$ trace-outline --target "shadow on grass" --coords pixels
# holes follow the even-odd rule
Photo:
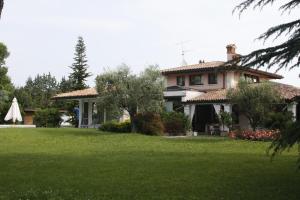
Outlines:
[[[178,143],[188,142],[193,143],[218,143],[226,141],[232,141],[232,139],[226,137],[216,136],[191,136],[189,137],[165,137],[165,139],[171,142]]]
[[[73,155],[23,154],[16,154],[0,155],[0,199],[298,199],[300,192],[298,187],[300,183],[300,174],[293,171],[295,156],[285,156],[272,163],[265,157],[259,155],[232,153],[185,153],[142,151],[137,151],[102,153],[90,155]]]
[[[101,131],[97,129],[88,129],[70,128],[48,128],[42,129],[44,128],[42,128],[36,129],[40,132],[39,133],[43,134],[59,136],[98,136],[106,136],[121,135],[132,134],[130,133],[123,133],[105,132]]]

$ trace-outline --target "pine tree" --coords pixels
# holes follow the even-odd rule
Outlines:
[[[75,53],[74,62],[70,68],[74,71],[70,74],[69,79],[72,80],[72,89],[74,90],[78,90],[87,88],[87,86],[85,83],[86,79],[91,76],[91,73],[87,72],[88,67],[87,60],[86,51],[86,47],[84,41],[82,37],[78,37],[78,41],[76,46],[75,49]]]
[[[241,61],[242,65],[246,67],[258,67],[266,66],[269,68],[276,66],[277,71],[283,68],[287,68],[292,69],[300,66],[300,19],[298,19],[293,21],[275,26],[270,28],[257,39],[265,41],[274,36],[276,40],[279,37],[285,37],[286,39],[284,42],[278,45],[265,48],[257,50],[252,52],[247,55],[241,57],[239,61]],[[271,5],[276,2],[281,2],[279,9],[283,13],[290,13],[299,6],[300,0],[289,0],[284,2],[277,0],[243,0],[243,2],[236,6],[233,12],[239,12],[240,16],[244,12],[250,7],[257,8],[262,8],[268,5]]]
[[[1,15],[4,4],[4,0],[0,0],[0,17],[1,19]]]
[[[72,90],[72,81],[69,79],[67,79],[63,76],[59,84],[59,92],[64,93],[64,92],[68,92]]]

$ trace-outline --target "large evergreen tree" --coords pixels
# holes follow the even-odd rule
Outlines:
[[[270,28],[257,39],[265,41],[273,37],[276,39],[280,37],[285,39],[285,41],[278,45],[260,49],[252,52],[247,55],[242,56],[240,60],[244,66],[249,67],[258,67],[266,66],[269,68],[276,66],[277,71],[283,68],[287,68],[292,69],[300,66],[300,19],[299,19],[286,23],[280,24]],[[240,15],[250,7],[257,8],[262,8],[266,6],[271,5],[276,2],[280,4],[279,10],[283,13],[289,13],[298,8],[299,3],[300,5],[300,0],[284,0],[286,1],[278,0],[243,0],[234,10],[234,12],[239,12]]]
[[[0,123],[2,123],[3,118],[7,111],[9,104],[11,95],[14,89],[10,79],[8,75],[7,76],[8,69],[5,65],[5,61],[6,59],[9,55],[9,53],[6,46],[2,43],[0,41]]]
[[[2,11],[4,4],[4,0],[0,0],[0,19],[1,17]]]
[[[87,78],[91,76],[91,73],[87,72],[88,67],[87,60],[86,51],[86,47],[84,41],[82,37],[78,37],[77,45],[76,45],[75,49],[75,53],[74,62],[70,68],[73,70],[69,77],[70,80],[72,80],[72,89],[74,90],[78,90],[87,88],[87,86],[85,83]]]

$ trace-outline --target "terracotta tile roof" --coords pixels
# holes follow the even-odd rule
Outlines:
[[[285,84],[272,82],[273,85],[274,83],[274,88],[280,93],[283,98],[287,100],[291,100],[296,97],[299,97],[300,95],[300,88],[293,86]]]
[[[220,89],[222,90],[218,90],[210,91],[206,93],[199,95],[199,96],[189,100],[186,102],[221,102],[226,101],[228,100],[226,96],[228,90],[224,89]],[[270,82],[274,88],[274,89],[278,91],[282,98],[283,98],[288,101],[290,101],[297,97],[300,97],[300,88],[293,86],[285,84],[274,82]],[[258,85],[260,84],[256,84],[254,85]]]
[[[162,70],[162,73],[165,74],[172,72],[181,72],[193,70],[204,69],[216,68],[221,66],[225,64],[225,62],[219,61],[215,61],[211,62],[207,62],[196,64],[184,66],[171,68],[169,69]]]
[[[192,72],[202,72],[208,70],[212,70],[217,69],[226,71],[231,70],[238,71],[238,70],[242,71],[246,71],[250,72],[264,75],[270,78],[276,79],[280,79],[284,78],[282,76],[277,74],[264,71],[250,68],[246,68],[241,66],[238,66],[226,63],[227,62],[218,61],[215,61],[211,62],[207,62],[196,64],[178,67],[171,68],[163,70],[160,72],[164,75],[177,73]]]
[[[89,89],[78,90],[65,93],[58,94],[51,98],[54,99],[68,99],[81,98],[96,97],[98,96],[98,92],[97,92],[96,88],[87,88]]]
[[[219,90],[209,91],[198,96],[194,98],[187,101],[188,102],[214,102],[225,101],[228,99],[226,98],[227,90],[225,89],[221,89]]]

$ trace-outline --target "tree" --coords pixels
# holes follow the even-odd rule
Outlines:
[[[300,19],[299,19],[272,27],[260,36],[257,39],[265,41],[273,37],[276,39],[280,37],[284,37],[286,38],[284,42],[278,45],[265,48],[254,51],[245,56],[241,56],[240,60],[243,66],[248,67],[258,67],[266,66],[270,68],[276,65],[277,71],[283,68],[287,68],[292,69],[300,66]],[[279,10],[285,13],[290,13],[293,9],[297,8],[300,3],[300,0],[290,0],[283,2],[284,1],[268,0],[242,0],[244,1],[234,8],[234,12],[238,11],[240,15],[250,7],[257,8],[262,8],[270,4],[271,5],[275,2],[280,2],[281,4]]]
[[[228,127],[229,131],[231,130],[233,123],[233,118],[231,113],[221,110],[219,116],[220,121],[222,125],[222,131],[224,131],[226,125]]]
[[[88,72],[87,71],[88,67],[86,53],[86,47],[84,41],[82,37],[78,37],[77,45],[76,45],[75,49],[75,53],[74,62],[70,68],[73,70],[69,77],[70,81],[71,79],[73,83],[72,88],[74,90],[78,90],[87,88],[87,86],[85,83],[87,78],[91,76],[92,75]]]
[[[76,114],[74,108],[78,106],[78,101],[74,100],[57,100],[59,101],[55,101],[55,105],[58,109],[59,108],[67,110],[69,116],[71,117],[69,121],[71,123],[77,127],[78,127],[78,122]],[[73,86],[73,81],[64,77],[62,77],[58,87],[59,93],[63,93],[72,91]]]
[[[0,19],[1,17],[1,16],[4,4],[4,0],[0,0]]]
[[[63,76],[59,84],[59,92],[62,93],[68,92],[72,90],[72,80],[68,79],[67,79],[64,77]]]
[[[24,96],[19,96],[20,100],[20,102],[27,102],[26,107],[37,108],[46,108],[53,104],[52,103],[50,99],[50,98],[56,94],[58,90],[58,84],[55,77],[48,73],[49,74],[45,74],[39,75],[39,74],[33,79],[29,77],[27,81],[26,82],[25,86],[17,89],[19,94],[29,94]],[[31,100],[30,104],[25,100]]]
[[[9,106],[10,101],[12,92],[13,92],[14,87],[8,75],[7,76],[8,70],[8,69],[9,68],[5,67],[5,61],[6,59],[9,55],[9,53],[6,46],[2,43],[0,41],[0,123],[2,123],[6,113]]]
[[[8,50],[7,49],[6,45],[0,42],[0,67],[3,67],[5,64],[5,59],[8,58],[9,54]]]
[[[157,66],[150,66],[142,73],[139,76],[131,74],[128,66],[122,65],[115,71],[108,71],[102,74],[97,76],[96,80],[97,90],[100,95],[99,103],[107,107],[114,107],[118,108],[121,112],[126,111],[128,112],[131,120],[132,128],[132,132],[136,132],[136,127],[134,119],[137,113],[156,112],[160,112],[162,108],[163,100],[163,79],[159,70]]]
[[[251,128],[255,131],[258,126],[263,125],[266,115],[271,111],[275,104],[282,102],[280,96],[277,91],[273,89],[271,85],[267,83],[257,84],[250,84],[245,81],[240,81],[236,89],[232,89],[228,91],[227,96],[233,104],[238,105],[239,111],[245,115],[249,121]]]
[[[260,40],[266,41],[272,37],[272,35],[276,39],[280,37],[284,37],[286,38],[284,42],[278,45],[265,48],[254,51],[248,54],[249,55],[242,56],[240,60],[242,64],[247,67],[252,67],[256,66],[258,68],[265,65],[270,68],[276,65],[278,71],[282,68],[287,68],[292,69],[300,66],[300,19],[299,19],[272,27],[260,36],[257,38]],[[273,150],[272,157],[279,153],[294,146],[296,144],[298,144],[299,154],[299,169],[300,167],[300,126],[299,122],[289,123],[289,125],[285,128],[280,129],[280,136],[271,144],[270,150]],[[257,8],[262,8],[268,5],[271,5],[275,2],[281,2],[279,9],[283,13],[289,13],[291,12],[300,5],[300,0],[288,0],[284,2],[283,1],[269,0],[243,0],[233,11],[239,11],[240,15],[250,7]]]

